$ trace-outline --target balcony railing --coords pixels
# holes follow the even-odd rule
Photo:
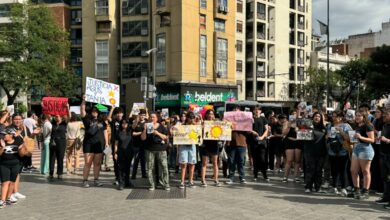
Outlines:
[[[265,52],[263,51],[258,51],[257,54],[257,58],[264,59],[265,59]]]
[[[298,46],[303,46],[301,47],[305,46],[305,45],[304,41],[298,41]]]
[[[300,29],[304,29],[304,23],[298,23],[298,28]]]
[[[258,32],[257,34],[257,38],[260,39],[265,39],[265,33]]]
[[[253,78],[253,72],[252,71],[248,71],[247,70],[246,75],[247,80],[249,78]]]
[[[247,32],[246,37],[248,39],[252,39],[253,37],[253,32]]]
[[[266,17],[265,14],[261,13],[257,13],[257,18],[263,20],[265,20]]]
[[[298,6],[298,11],[303,12],[305,12],[305,7],[303,6]]]
[[[256,74],[256,76],[261,78],[265,78],[265,71],[263,70],[258,70]]]
[[[252,19],[253,17],[253,13],[248,13],[246,17],[248,19]]]
[[[298,58],[298,64],[304,64],[304,58]]]
[[[256,92],[256,96],[259,97],[265,97],[265,91],[263,90],[259,90]]]

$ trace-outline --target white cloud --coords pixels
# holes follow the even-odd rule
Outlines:
[[[382,22],[389,21],[390,17],[390,0],[330,0],[330,35],[331,39],[337,39],[346,38],[350,35],[364,33],[368,32],[369,29],[376,31],[380,30]],[[319,33],[319,26],[316,18],[326,23],[327,15],[327,0],[313,0],[313,28],[315,33]]]

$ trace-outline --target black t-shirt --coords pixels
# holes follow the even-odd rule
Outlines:
[[[268,124],[266,119],[264,117],[260,117],[258,118],[254,118],[253,129],[253,131],[257,132],[260,135],[258,136],[262,136],[266,130],[266,127],[264,127]]]
[[[374,130],[373,126],[365,124],[361,126],[358,126],[356,129],[356,133],[358,133],[362,136],[367,138],[368,137],[367,133],[373,131],[374,131]]]
[[[111,130],[111,143],[114,143],[116,138],[118,135],[120,131],[121,125],[121,121],[120,121],[116,119],[115,119],[113,120],[112,120],[110,124]]]
[[[104,136],[104,132],[107,128],[105,123],[98,122],[98,120],[96,119],[90,119],[89,117],[85,117],[82,119],[84,124],[85,129],[85,133],[84,144],[95,144],[99,142],[100,142],[101,146],[105,144]]]
[[[304,141],[304,153],[305,155],[316,156],[326,156],[327,152],[326,141],[326,134],[327,132],[325,127],[315,126],[314,125],[313,134],[313,140]]]
[[[18,152],[20,148],[23,143],[23,140],[19,138],[15,138],[13,143],[11,144],[5,143],[5,145],[3,153],[0,157],[1,158],[0,161],[1,164],[11,164],[9,165],[15,164],[19,164],[20,157]]]
[[[116,139],[118,142],[118,151],[123,152],[127,151],[131,149],[131,145],[132,137],[131,132],[127,131],[119,131],[118,136],[117,134]]]
[[[53,125],[52,129],[51,138],[56,139],[66,139],[67,125],[65,122],[63,122],[58,125],[56,124],[58,123],[54,122]]]
[[[6,128],[10,128],[14,129],[20,133],[21,134],[15,137],[15,139],[17,139],[23,143],[24,141],[23,142],[24,137],[32,137],[32,135],[29,129],[25,127],[24,127],[21,129],[18,128],[13,125],[11,125]]]
[[[137,136],[134,136],[133,138],[133,142],[135,147],[143,147],[144,143],[144,141],[142,141],[141,136],[141,135]],[[144,128],[144,126],[145,122],[139,122],[133,131],[134,132],[143,132]]]
[[[167,148],[166,141],[164,141],[157,135],[151,134],[147,134],[147,138],[145,142],[145,149],[151,151],[165,151]],[[166,135],[168,135],[168,131],[165,127],[160,124],[159,125],[159,126],[156,130],[160,133]]]
[[[390,124],[385,124],[383,127],[382,131],[381,136],[383,136],[388,139],[390,139]],[[381,152],[385,154],[390,154],[390,144],[383,142],[381,142],[380,149]]]

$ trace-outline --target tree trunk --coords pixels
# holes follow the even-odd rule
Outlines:
[[[7,106],[12,105],[14,104],[15,100],[18,95],[20,90],[18,89],[14,90],[12,94],[11,93],[9,89],[5,88],[3,84],[0,84],[0,85],[5,92],[7,97]]]

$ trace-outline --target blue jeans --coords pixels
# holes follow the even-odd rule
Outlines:
[[[246,148],[242,147],[228,147],[227,149],[229,168],[229,179],[233,180],[236,168],[237,168],[238,173],[239,175],[239,179],[241,180],[245,178],[244,167],[246,152]]]

